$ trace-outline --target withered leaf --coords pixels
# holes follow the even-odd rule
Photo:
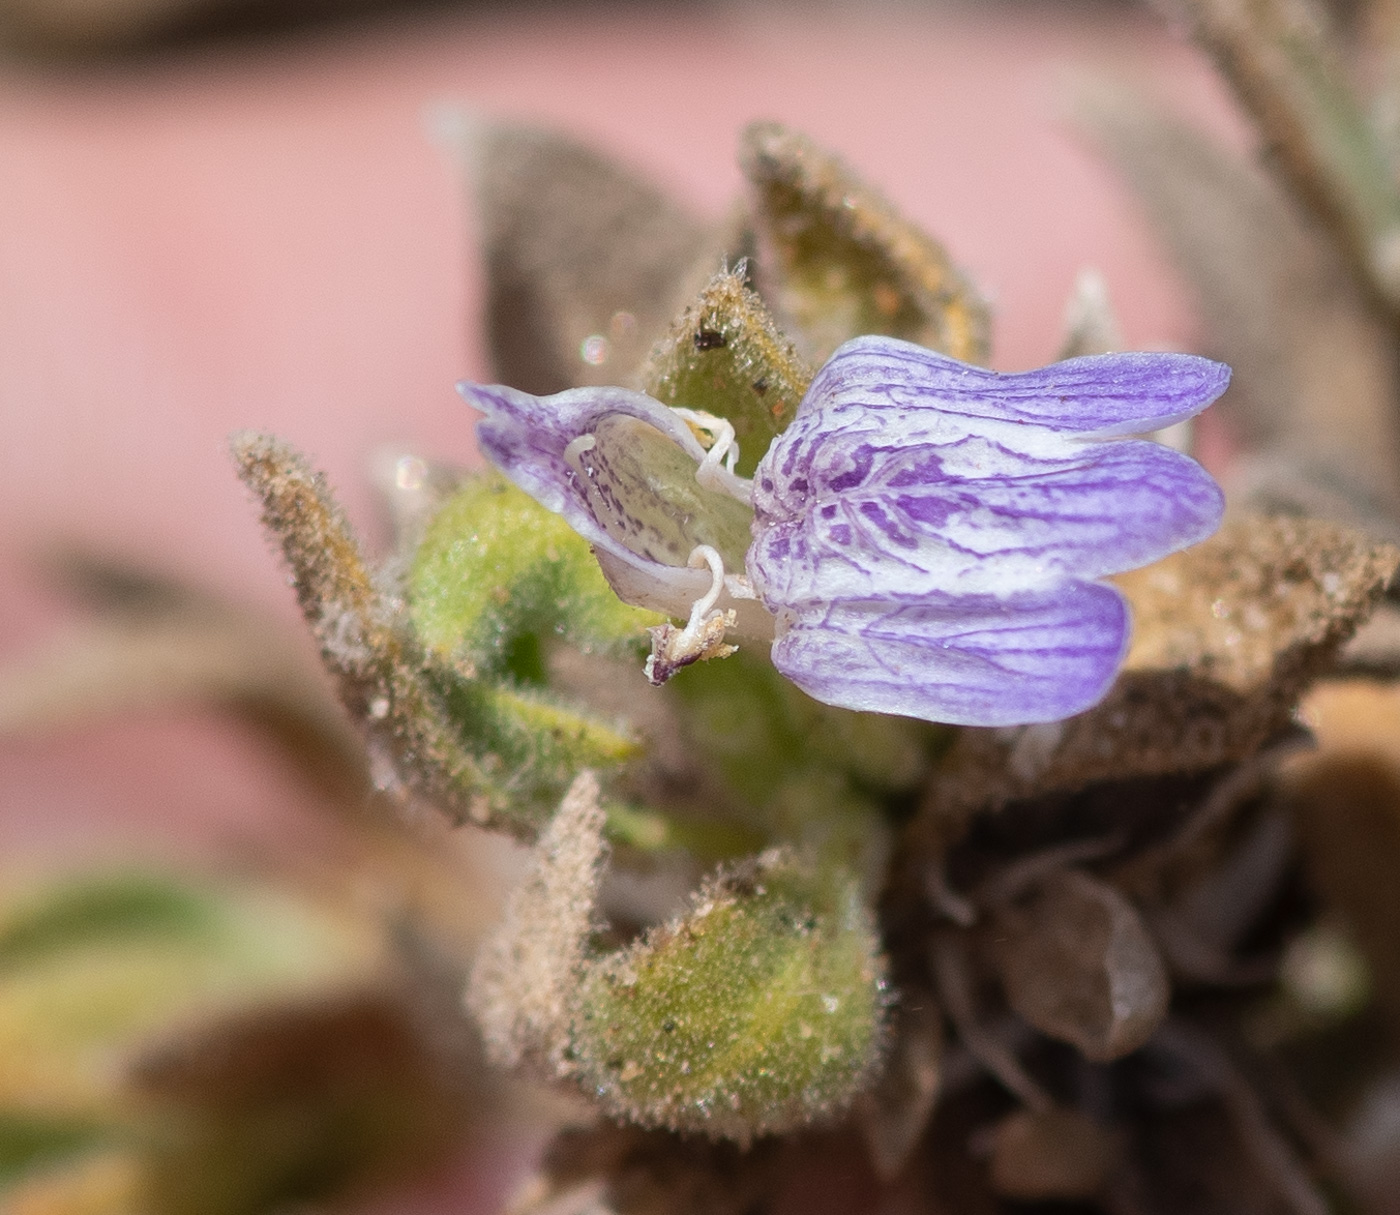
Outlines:
[[[1121,675],[1105,700],[1092,710],[1059,724],[1010,731],[962,729],[936,772],[923,808],[930,827],[940,818],[1045,793],[1078,789],[1094,781],[1203,770],[1242,758],[1286,726],[1299,694],[1332,663],[1338,648],[1368,614],[1400,563],[1400,553],[1388,545],[1375,545],[1356,532],[1316,520],[1246,516],[1230,520],[1213,539],[1115,580],[1133,605],[1134,638]]]
[[[1309,881],[1325,903],[1341,914],[1366,960],[1377,993],[1392,1018],[1400,1020],[1400,901],[1396,896],[1396,882],[1400,869],[1400,764],[1377,751],[1339,749],[1300,759],[1289,772],[1283,788],[1303,845],[1301,853]]]
[[[943,1016],[931,993],[905,988],[891,1018],[891,1052],[878,1085],[858,1098],[855,1108],[858,1125],[863,1133],[877,1174],[886,1180],[898,1176],[926,1130],[938,1092],[944,1040]]]
[[[996,1126],[991,1164],[991,1186],[1002,1197],[1024,1201],[1091,1199],[1102,1187],[1115,1156],[1113,1137],[1083,1114],[1073,1109],[1056,1108],[1042,1111],[1021,1110],[1007,1116]]]
[[[986,303],[937,242],[901,216],[886,199],[856,176],[842,161],[802,135],[769,121],[751,125],[741,138],[740,163],[750,182],[754,225],[759,249],[759,286],[813,362],[822,362],[845,340],[861,334],[885,334],[910,340],[968,362],[986,362],[990,338],[990,321]]]
[[[1172,1066],[1195,1075],[1197,1081],[1215,1092],[1228,1119],[1236,1145],[1226,1168],[1238,1186],[1241,1173],[1253,1173],[1256,1181],[1240,1197],[1253,1197],[1261,1210],[1282,1209],[1296,1215],[1327,1215],[1334,1207],[1323,1196],[1309,1170],[1273,1121],[1253,1083],[1243,1074],[1219,1040],[1187,1022],[1173,1018],[1156,1034],[1147,1050],[1160,1059],[1170,1060]],[[1218,1206],[1220,1210],[1237,1211],[1246,1208],[1239,1200]],[[1259,1201],[1267,1195],[1277,1199],[1280,1208]],[[1180,1210],[1180,1205],[1159,1209]],[[1246,1161],[1253,1169],[1240,1169]]]
[[[704,411],[731,421],[741,450],[736,471],[749,477],[774,437],[790,422],[813,375],[787,337],[780,333],[760,298],[746,286],[740,272],[726,272],[715,276],[651,353],[641,375],[644,389],[664,404]]]
[[[455,819],[505,827],[530,837],[537,828],[539,813],[516,818],[506,800],[494,795],[483,763],[469,751],[447,717],[431,681],[439,674],[398,618],[395,606],[378,588],[349,525],[321,475],[313,471],[300,452],[271,435],[243,431],[232,438],[231,447],[240,476],[260,501],[264,526],[278,544],[292,572],[299,605],[321,648],[323,661],[336,680],[342,702],[365,736],[377,782],[385,791],[417,793]]]
[[[1031,1025],[1052,1038],[1073,1044],[1089,1059],[1108,1062],[1141,1047],[1165,1016],[1170,995],[1166,972],[1156,948],[1134,906],[1113,887],[1080,871],[1066,870],[1050,877],[1025,901],[997,908],[992,918],[994,947],[1010,1006]]]
[[[674,316],[719,264],[719,239],[659,189],[612,159],[558,132],[524,125],[492,122],[475,131],[467,152],[476,192],[479,228],[487,277],[486,330],[495,375],[519,389],[541,395],[584,384],[623,384]],[[714,265],[701,265],[713,243]]]
[[[1137,193],[1160,236],[1197,293],[1212,353],[1233,367],[1232,386],[1219,405],[1247,445],[1229,476],[1232,501],[1350,523],[1382,538],[1400,539],[1400,417],[1394,406],[1400,387],[1390,326],[1375,313],[1339,258],[1302,219],[1275,182],[1198,131],[1125,90],[1097,87],[1081,91],[1078,117]]]

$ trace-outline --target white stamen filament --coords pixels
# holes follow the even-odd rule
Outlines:
[[[707,412],[676,407],[672,410],[693,427],[711,436],[711,444],[696,471],[697,482],[703,487],[718,492],[731,492],[728,484],[718,473],[721,463],[730,474],[734,476],[740,452],[732,422]]]
[[[583,466],[581,458],[583,453],[595,447],[597,440],[593,434],[584,434],[576,437],[564,448],[563,457],[566,463],[581,477],[588,480],[588,473]]]
[[[712,575],[712,582],[708,592],[693,604],[689,620],[677,640],[678,648],[683,648],[698,641],[700,634],[724,588],[725,582],[723,560],[715,548],[708,545],[699,545],[692,550],[687,563],[690,569],[708,565]]]

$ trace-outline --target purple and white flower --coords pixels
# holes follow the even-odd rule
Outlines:
[[[622,599],[690,620],[658,640],[670,647],[655,668],[663,677],[685,662],[723,652],[723,633],[770,641],[777,670],[819,700],[842,707],[912,716],[945,723],[996,726],[1058,720],[1090,707],[1106,694],[1127,649],[1130,625],[1126,603],[1102,577],[1145,565],[1212,534],[1224,506],[1218,486],[1194,461],[1155,442],[1128,438],[1194,416],[1225,390],[1229,368],[1191,355],[1142,353],[1089,356],[1022,373],[996,373],[894,339],[864,336],[844,344],[816,375],[791,424],[772,444],[749,483],[721,464],[731,437],[723,424],[614,387],[578,389],[541,399],[503,387],[460,386],[467,401],[486,415],[477,428],[482,451],[512,479],[590,540],[608,579]],[[719,435],[707,450],[697,435]]]

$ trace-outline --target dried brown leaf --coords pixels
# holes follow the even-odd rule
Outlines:
[[[719,263],[719,241],[661,190],[611,158],[558,132],[524,125],[491,122],[474,131],[467,154],[476,192],[479,231],[487,277],[486,329],[495,375],[522,390],[543,395],[581,384],[625,382],[659,335]],[[713,245],[713,264],[696,271]]]
[[[1131,649],[1117,683],[1099,706],[1066,722],[1011,731],[962,729],[934,776],[925,803],[925,825],[932,832],[941,818],[1054,791],[1070,791],[1094,782],[1203,770],[1243,758],[1288,725],[1294,704],[1308,684],[1332,663],[1337,650],[1369,612],[1400,564],[1400,552],[1341,527],[1304,519],[1243,517],[1229,521],[1213,539],[1116,580],[1132,604],[1135,624]]]
[[[1216,1093],[1242,1150],[1234,1153],[1237,1158],[1242,1155],[1253,1167],[1267,1194],[1271,1193],[1291,1215],[1327,1215],[1332,1208],[1286,1138],[1272,1120],[1257,1091],[1220,1043],[1204,1032],[1184,1022],[1173,1020],[1163,1027],[1153,1039],[1151,1051],[1171,1059],[1175,1065],[1195,1073],[1198,1079]],[[1221,1209],[1240,1210],[1239,1203]]]
[[[1113,887],[1082,872],[1067,869],[1049,878],[1023,903],[999,907],[992,916],[994,949],[1009,1003],[1020,1016],[1047,1036],[1073,1044],[1087,1057],[1098,1062],[1120,1058],[1144,1044],[1165,1016],[1170,995],[1166,972],[1156,948],[1134,906]]]
[[[396,620],[395,606],[379,591],[351,530],[324,481],[295,449],[270,435],[242,431],[230,443],[241,478],[260,500],[264,526],[280,547],[291,570],[300,608],[321,648],[323,660],[335,678],[343,704],[365,733],[377,784],[387,790],[412,790],[460,821],[467,819],[532,834],[533,824],[496,820],[475,761],[453,735],[425,685],[426,659]]]
[[[1050,1095],[1025,1070],[1011,1045],[984,1023],[977,1006],[975,987],[976,981],[968,948],[969,940],[964,932],[946,931],[937,935],[931,945],[930,959],[940,1001],[957,1033],[958,1041],[986,1072],[1031,1110],[1049,1110],[1053,1105]]]
[[[877,1174],[886,1181],[899,1175],[926,1130],[937,1097],[944,1044],[943,1016],[931,993],[905,987],[891,1018],[892,1047],[880,1083],[857,1099],[855,1109],[857,1122],[864,1135]]]
[[[1099,87],[1082,91],[1079,119],[1135,190],[1163,241],[1197,294],[1211,353],[1232,365],[1232,386],[1218,407],[1233,421],[1248,448],[1231,473],[1231,499],[1264,510],[1282,510],[1350,523],[1382,538],[1400,539],[1400,383],[1390,325],[1375,313],[1338,258],[1268,177],[1201,133],[1128,91]]]
[[[985,362],[989,350],[990,324],[987,305],[939,244],[896,212],[893,206],[836,157],[806,137],[772,122],[752,124],[741,137],[740,164],[749,180],[760,263],[759,286],[813,363],[821,363],[845,340],[861,334],[886,334],[911,340],[968,362]]]
[[[1365,958],[1378,996],[1393,1019],[1400,1020],[1400,900],[1395,897],[1400,870],[1400,763],[1376,751],[1330,749],[1318,755],[1301,758],[1289,771],[1284,789],[1303,847],[1300,853],[1310,882],[1326,905],[1340,913]]]
[[[1025,1201],[1090,1199],[1101,1190],[1116,1155],[1113,1136],[1077,1110],[1058,1108],[1039,1112],[1022,1110],[1009,1115],[996,1126],[990,1172],[992,1188],[1002,1197]]]
[[[1237,960],[1236,953],[1278,895],[1294,860],[1295,842],[1286,817],[1276,812],[1260,814],[1229,849],[1213,856],[1203,872],[1172,893],[1167,903],[1151,912],[1151,923],[1156,937],[1177,974],[1200,982],[1221,985],[1256,982],[1272,977],[1275,968],[1271,958]]]

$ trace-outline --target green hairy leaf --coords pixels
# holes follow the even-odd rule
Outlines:
[[[429,651],[481,676],[506,676],[522,683],[544,683],[542,644],[558,637],[586,651],[644,641],[644,628],[659,621],[656,615],[621,603],[609,588],[586,542],[563,521],[503,478],[493,475],[470,480],[433,517],[415,554],[409,577],[410,613],[418,636]]]
[[[718,274],[677,320],[668,336],[653,350],[641,377],[647,393],[666,404],[706,412],[731,421],[740,449],[737,472],[749,477],[774,437],[790,422],[813,374],[790,342],[778,329],[759,297],[745,286],[742,272],[735,271]]]
[[[852,880],[827,899],[816,898],[812,883],[790,861],[767,854],[748,870],[709,882],[688,914],[585,970],[572,1029],[572,1050],[579,1080],[611,1113],[643,1124],[740,1140],[796,1127],[838,1113],[871,1078],[882,1054],[885,989],[877,935]]]

